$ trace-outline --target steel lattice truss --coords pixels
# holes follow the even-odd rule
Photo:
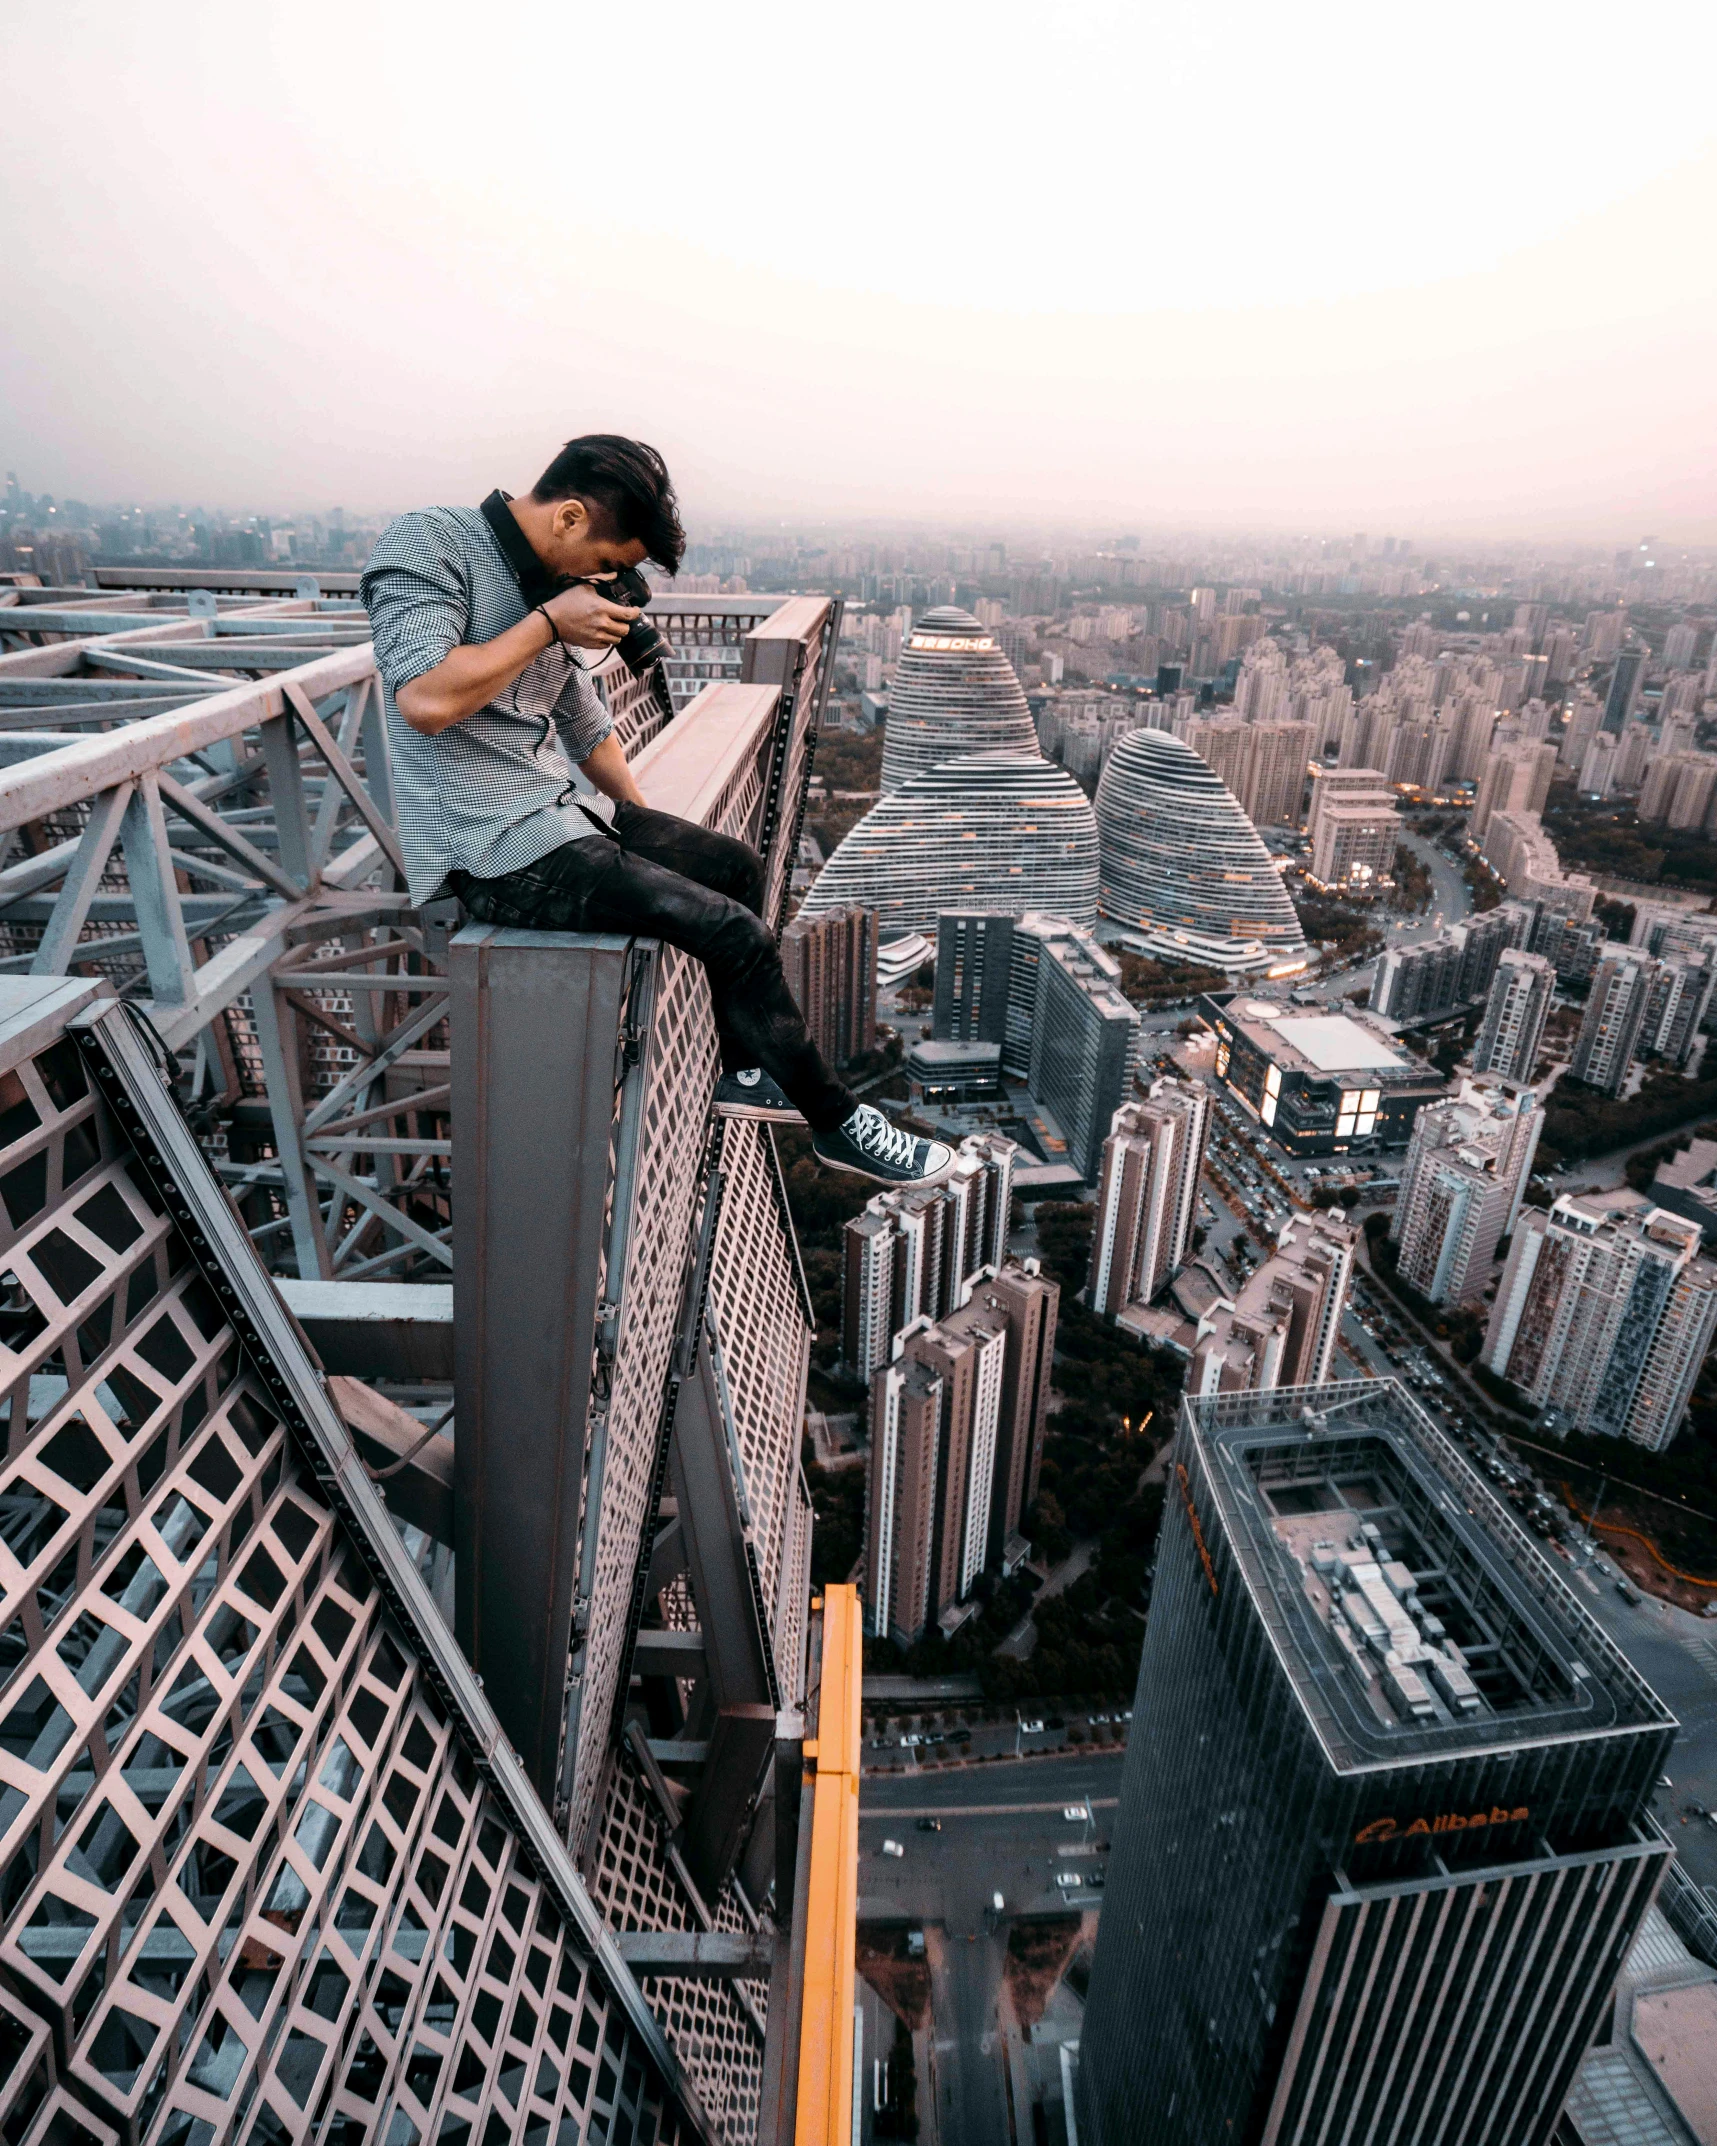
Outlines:
[[[797,1998],[769,1932],[792,1919],[811,1519],[798,1453],[811,1317],[771,1135],[707,1121],[717,1053],[701,973],[652,942],[564,939],[545,954],[583,1011],[543,1059],[514,1052],[537,1094],[506,1145],[488,1123],[508,1054],[461,1045],[445,918],[413,912],[399,888],[379,691],[359,620],[314,595],[151,598],[146,627],[53,603],[65,640],[41,626],[0,663],[0,925],[47,997],[0,1032],[0,1200],[11,1223],[11,1433],[0,1504],[0,1985],[21,1999],[0,2110],[8,2138],[44,2136],[62,2108],[95,2137],[417,2139],[775,2137],[795,2071],[769,2036],[791,2033]],[[258,1265],[347,1280],[446,1275],[460,1253],[455,1511],[461,1652],[449,1638]],[[602,680],[652,801],[757,843],[780,924],[838,624],[837,606],[797,599],[745,636],[741,684],[707,687],[680,716],[622,671]],[[548,1232],[514,1277],[486,1210],[519,1175]],[[111,1004],[74,1046],[65,1022],[98,982],[49,980],[72,969],[118,984],[148,1018],[140,1033]],[[549,1536],[521,1531],[518,1472],[563,1485]],[[276,619],[328,644],[279,667],[256,624]],[[583,1098],[543,1148],[543,1108],[559,1109],[553,1050]],[[203,1152],[149,1067],[161,1045]],[[559,1354],[539,1364],[517,1342],[540,1323]],[[458,1217],[448,1176],[456,1116],[463,1157]],[[48,703],[76,743],[29,724]],[[250,1241],[216,1190],[211,1165],[238,1200]],[[510,1409],[539,1443],[508,1449]],[[530,992],[488,994],[512,1020]]]
[[[0,973],[104,973],[139,1000],[170,1049],[189,1052],[188,1099],[218,1131],[212,1149],[272,1267],[308,1277],[444,1276],[449,1265],[446,1007],[436,952],[401,890],[380,694],[361,605],[311,594],[265,601],[202,589],[166,594],[9,590],[0,613],[0,684]],[[611,660],[599,672],[627,752],[639,752],[670,720],[665,698]]]

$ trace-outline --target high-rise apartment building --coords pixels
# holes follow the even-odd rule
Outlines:
[[[1705,827],[1712,815],[1713,798],[1717,795],[1717,755],[1699,751],[1661,752],[1646,773],[1637,810],[1642,824],[1665,824],[1675,831],[1693,831]]]
[[[989,1133],[965,1137],[949,1174],[939,1184],[879,1193],[844,1229],[843,1360],[863,1378],[889,1359],[898,1335],[917,1319],[941,1319],[967,1302],[978,1281],[1005,1261],[1016,1143]]]
[[[1370,1000],[1371,1009],[1388,1019],[1403,1022],[1433,1018],[1485,996],[1504,951],[1520,942],[1525,918],[1509,905],[1500,905],[1430,939],[1389,948],[1379,960]]]
[[[1644,681],[1649,653],[1644,647],[1622,649],[1617,655],[1604,708],[1602,727],[1605,731],[1618,736],[1634,713]]]
[[[1319,1383],[1330,1375],[1341,1318],[1350,1294],[1357,1239],[1353,1225],[1328,1213],[1296,1218],[1282,1230],[1275,1252],[1261,1264],[1232,1299],[1219,1298],[1200,1317],[1185,1386],[1190,1395]]]
[[[1308,826],[1311,876],[1324,887],[1370,892],[1392,875],[1400,821],[1388,775],[1372,767],[1321,771],[1313,782]]]
[[[909,1647],[922,1637],[931,1617],[937,1506],[937,1482],[945,1388],[941,1376],[915,1354],[885,1364],[876,1370],[871,1384],[870,1421],[871,1450],[866,1490],[865,1596],[867,1631]]]
[[[1473,1052],[1474,1072],[1519,1082],[1531,1081],[1555,989],[1555,972],[1549,960],[1513,945],[1500,954]],[[1516,905],[1504,905],[1494,915]]]
[[[998,1429],[989,1539],[988,1569],[1011,1571],[1027,1552],[1021,1532],[1023,1516],[1037,1496],[1050,1396],[1060,1288],[1031,1261],[1006,1264],[980,1286],[987,1309],[1007,1322],[1008,1337]]]
[[[1599,661],[1618,652],[1627,628],[1627,613],[1619,606],[1603,610],[1589,613],[1585,623],[1584,646],[1590,656]]]
[[[1483,1294],[1499,1242],[1515,1227],[1543,1125],[1534,1090],[1490,1079],[1463,1080],[1455,1095],[1420,1111],[1403,1165],[1393,1228],[1401,1276],[1432,1303],[1462,1303]]]
[[[1579,688],[1574,694],[1569,706],[1567,723],[1559,745],[1559,761],[1565,767],[1576,771],[1581,767],[1586,750],[1602,723],[1604,704],[1585,688]]]
[[[1717,949],[1706,948],[1700,955],[1661,959],[1657,964],[1637,1049],[1646,1054],[1684,1067],[1692,1056],[1712,997]]]
[[[1630,950],[1607,956],[1598,963],[1570,1065],[1572,1077],[1611,1095],[1619,1095],[1638,1050],[1652,999],[1659,965],[1648,956]]]
[[[1491,753],[1479,777],[1469,831],[1473,840],[1481,840],[1496,812],[1540,812],[1546,800],[1557,759],[1557,748],[1549,743],[1536,744],[1522,743],[1498,749]]]
[[[1093,1309],[1111,1318],[1130,1303],[1149,1303],[1184,1262],[1196,1220],[1200,1175],[1208,1136],[1211,1096],[1201,1082],[1159,1077],[1144,1100],[1124,1103],[1114,1114],[1104,1147],[1091,1254],[1089,1296]]]
[[[1665,636],[1661,657],[1661,665],[1664,670],[1672,671],[1692,666],[1700,629],[1693,623],[1681,621],[1669,628]]]
[[[1545,2146],[1671,1850],[1648,1807],[1675,1733],[1675,1721],[1462,1454],[1393,1379],[1185,1399],[1174,1450],[1134,1718],[1114,1835],[1075,2081],[1081,2146],[1195,2146],[1437,2139],[1444,2146]]]
[[[1054,1116],[1068,1142],[1068,1159],[1089,1181],[1097,1176],[1104,1139],[1115,1112],[1131,1090],[1139,1052],[1140,1015],[1121,992],[1119,964],[1087,934],[1069,929],[1041,938],[1028,1084],[1032,1095]]]
[[[1521,1215],[1490,1318],[1482,1360],[1495,1373],[1514,1382],[1536,1406],[1556,1409],[1576,1430],[1627,1438],[1656,1451],[1668,1445],[1681,1423],[1697,1372],[1717,1326],[1717,1266],[1701,1255],[1701,1224],[1655,1206],[1643,1194],[1619,1191],[1559,1197],[1548,1214],[1528,1208]]]
[[[1032,1263],[988,1275],[966,1304],[939,1321],[916,1321],[871,1380],[871,1450],[867,1480],[865,1558],[867,1621],[872,1632],[912,1646],[934,1625],[955,1629],[980,1574],[1024,1555],[1019,1519],[1035,1493],[1047,1408],[1059,1291]]]
[[[1566,684],[1572,677],[1579,651],[1579,637],[1570,626],[1553,626],[1545,635],[1542,650],[1546,665],[1546,684],[1553,687]]]
[[[836,1067],[875,1048],[877,924],[875,912],[857,906],[826,911],[815,917],[796,917],[782,935],[781,952],[787,983],[825,1060]]]
[[[946,910],[938,916],[932,1034],[937,1041],[1008,1043],[1014,930],[1020,919],[1011,911]],[[1031,979],[1031,1005],[1021,1006],[1016,1049],[1004,1051],[1003,1071],[1022,1079],[1029,1066],[1030,1019],[1035,1009],[1035,970]]]
[[[1185,740],[1235,796],[1253,825],[1297,825],[1314,737],[1307,722],[1223,717],[1198,721],[1188,727]]]

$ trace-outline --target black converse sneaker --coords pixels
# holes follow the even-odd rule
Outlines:
[[[771,1076],[759,1068],[748,1068],[721,1077],[714,1094],[713,1108],[719,1115],[785,1124],[803,1124],[802,1115]]]
[[[896,1127],[880,1110],[862,1103],[838,1129],[814,1135],[812,1146],[819,1159],[832,1168],[853,1172],[889,1185],[906,1185],[936,1181],[946,1174],[955,1160],[954,1149],[942,1142],[919,1137]]]

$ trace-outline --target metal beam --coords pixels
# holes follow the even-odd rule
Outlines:
[[[593,1451],[597,1321],[610,1225],[608,1169],[617,1104],[616,1058],[632,951],[621,937],[510,931],[474,925],[451,941],[453,1116],[460,1130],[460,1190],[455,1231],[457,1466],[456,1629],[545,1804],[556,1803],[584,1502]]]
[[[453,1288],[449,1285],[282,1278],[278,1284],[283,1298],[329,1372],[412,1384],[451,1382],[453,1375]]]
[[[667,1931],[661,1932],[619,1932],[615,1941],[622,1959],[635,1975],[701,1979],[767,1979],[773,1965],[776,1939],[766,1932]]]

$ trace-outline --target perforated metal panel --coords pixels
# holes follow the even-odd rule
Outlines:
[[[0,1483],[0,1972],[5,1987],[0,2124],[10,2139],[70,2116],[92,2136],[204,2146],[215,2140],[663,2140],[713,2133],[416,1577],[269,1285],[122,1012],[113,1009],[75,1038],[39,1018],[0,1023],[0,1112],[0,1371],[7,1448]]]

